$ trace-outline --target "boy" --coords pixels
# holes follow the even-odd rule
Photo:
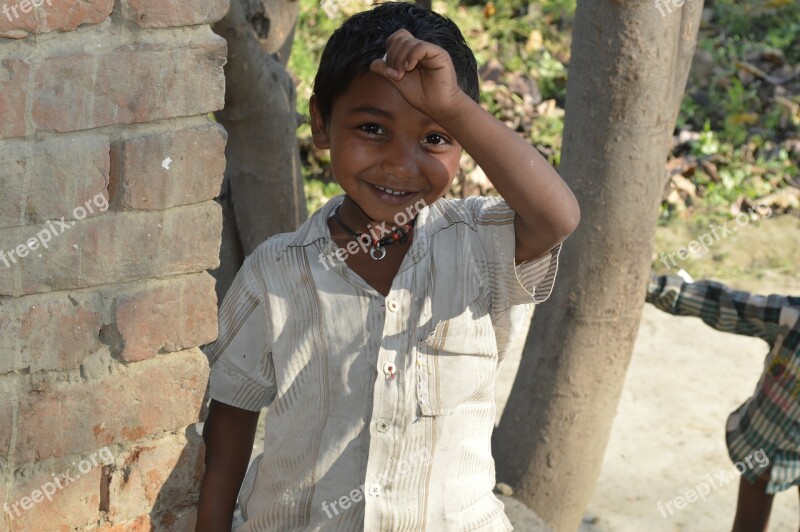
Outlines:
[[[580,217],[576,200],[554,169],[524,140],[479,107],[476,62],[457,27],[447,19],[413,4],[387,3],[352,17],[332,35],[323,53],[311,101],[313,141],[318,148],[330,148],[332,172],[346,194],[330,200],[295,232],[269,238],[246,260],[220,310],[220,338],[209,348],[211,405],[205,426],[206,468],[199,502],[197,530],[229,530],[238,490],[244,522],[236,531],[317,530],[463,530],[504,531],[512,529],[493,493],[494,466],[489,447],[494,417],[493,389],[498,366],[508,348],[516,305],[544,302],[552,289],[561,242],[574,230]],[[462,146],[477,160],[504,198],[442,199],[457,172]],[[260,408],[268,406],[264,451],[245,476]]]
[[[741,472],[736,513],[733,526],[733,532],[766,531],[774,493],[800,485],[800,378],[800,297],[774,295],[762,296],[734,290],[714,281],[685,282],[678,276],[652,276],[645,300],[662,310],[677,315],[700,317],[706,324],[720,331],[758,337],[766,341],[770,347],[761,377],[753,395],[729,416],[726,429],[726,440],[730,457],[734,463],[741,463],[756,450],[763,449],[768,459],[757,463]]]

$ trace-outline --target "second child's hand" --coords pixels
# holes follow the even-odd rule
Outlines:
[[[435,119],[442,113],[446,113],[462,96],[466,96],[460,89],[452,61],[448,53],[440,47],[431,43],[417,39],[405,29],[400,29],[389,37],[386,44],[387,52],[385,58],[374,60],[370,66],[370,70],[392,82],[403,98],[411,105],[423,113]]]

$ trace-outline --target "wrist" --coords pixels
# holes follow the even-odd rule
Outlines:
[[[651,274],[647,290],[646,301],[650,301],[662,292],[664,287],[665,281],[665,277]]]
[[[479,105],[466,94],[463,90],[459,89],[447,108],[442,110],[432,117],[435,121],[447,129],[451,129],[450,125],[470,115],[476,108],[481,109]]]

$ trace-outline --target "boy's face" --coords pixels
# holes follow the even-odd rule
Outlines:
[[[337,181],[351,199],[374,221],[393,222],[395,215],[422,200],[428,205],[442,197],[449,187],[458,169],[462,147],[439,125],[405,101],[390,82],[377,74],[369,72],[352,81],[347,90],[334,101],[329,122],[325,124],[313,97],[311,103],[313,140],[318,149],[330,148],[332,171]],[[403,193],[398,195],[389,193],[381,188]]]

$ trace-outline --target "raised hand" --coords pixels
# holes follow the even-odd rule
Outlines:
[[[456,74],[450,56],[443,48],[428,42],[417,39],[405,29],[400,29],[387,38],[387,52],[384,58],[374,60],[369,67],[371,71],[382,76],[394,84],[398,91],[408,103],[435,120],[451,111],[461,98],[466,96],[458,86]]]

